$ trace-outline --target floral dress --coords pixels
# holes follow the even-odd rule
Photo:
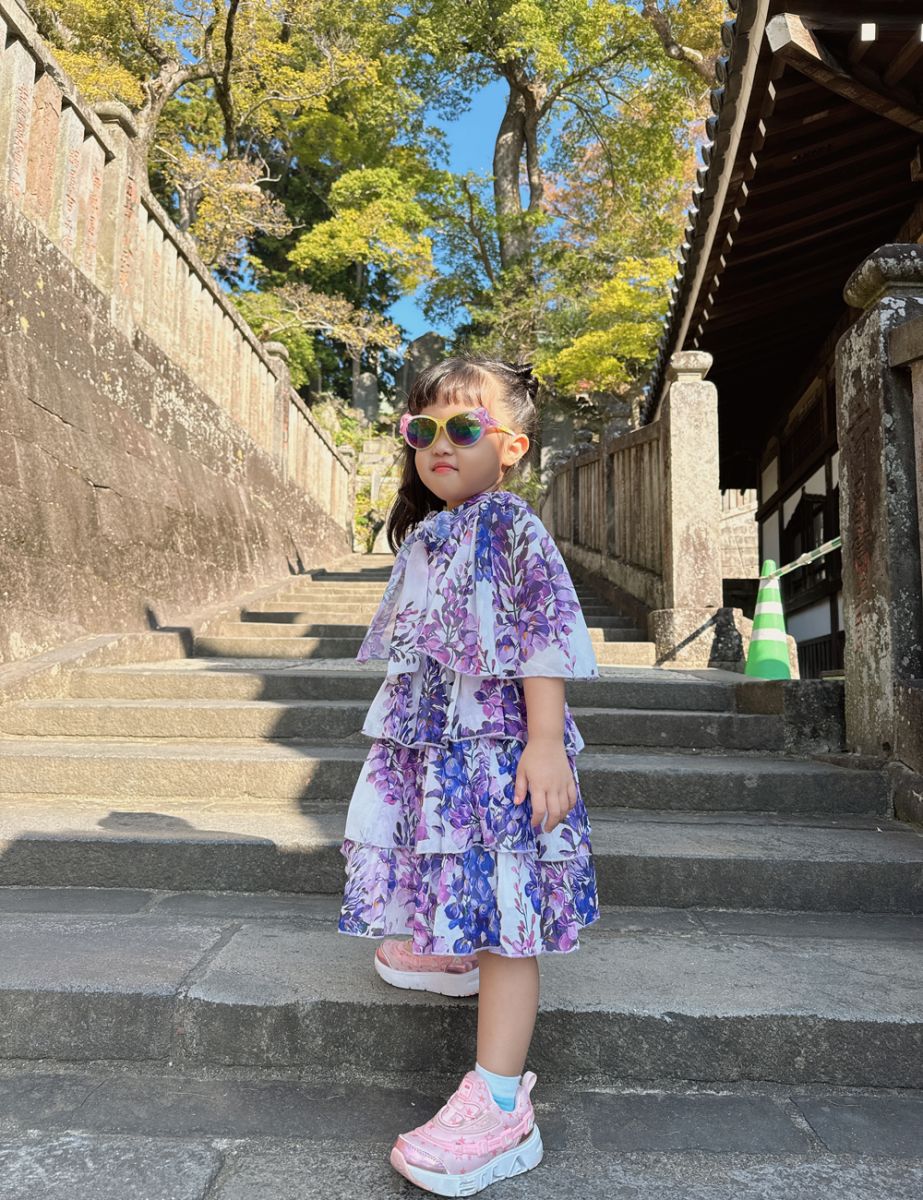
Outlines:
[[[428,514],[400,545],[383,598],[356,656],[358,661],[387,658],[387,675],[371,705],[361,731],[373,740],[350,801],[341,851],[346,860],[346,881],[338,928],[342,933],[374,937],[410,933],[412,951],[425,954],[464,954],[481,949],[516,957],[578,949],[578,931],[599,917],[589,822],[573,760],[585,744],[565,703],[564,746],[577,787],[577,803],[551,833],[531,826],[531,795],[518,805],[513,802],[517,766],[528,735],[523,676],[598,677],[600,672],[571,578],[553,539],[528,503],[513,492],[503,490],[478,492],[454,508]]]

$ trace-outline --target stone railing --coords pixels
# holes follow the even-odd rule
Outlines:
[[[574,456],[554,473],[540,507],[542,518],[572,565],[647,631],[655,646],[656,665],[717,666],[742,672],[753,623],[738,608],[724,604],[723,567],[725,526],[752,507],[751,497],[742,494],[727,500],[719,491],[717,392],[704,378],[713,361],[708,353],[687,350],[671,356],[668,391],[657,420],[627,433],[612,436]],[[793,677],[798,676],[797,647],[788,637],[789,659]]]
[[[305,490],[341,528],[350,525],[350,465],[292,388],[281,347],[262,345],[203,265],[190,238],[179,231],[147,188],[146,167],[134,150],[135,130],[129,110],[119,103],[87,105],[38,36],[27,12],[16,0],[0,0],[0,193],[44,233],[108,299],[112,325],[129,338],[142,332],[214,402],[228,413],[277,464],[279,475]]]
[[[717,400],[714,386],[704,379],[712,357],[695,351],[674,354],[670,366],[672,383],[659,419],[638,429],[608,439],[574,458],[553,475],[542,509],[544,520],[571,561],[596,582],[605,582],[621,607],[645,622],[657,648],[657,660],[693,664],[714,661],[714,615],[722,607],[721,512],[717,457]]]

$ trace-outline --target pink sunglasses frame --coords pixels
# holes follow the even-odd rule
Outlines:
[[[492,428],[515,435],[516,431],[504,426],[491,415],[484,406],[467,410],[461,410],[446,417],[436,418],[424,413],[411,414],[405,411],[400,420],[400,433],[409,446],[415,449],[407,438],[406,431],[411,419],[418,416],[425,416],[436,422],[436,429],[432,442],[421,449],[428,449],[435,445],[441,432],[452,417],[468,413],[475,415],[481,427],[481,433],[472,445],[477,444],[485,432],[489,432]],[[464,449],[468,446],[459,446],[446,434],[451,444],[457,448]]]

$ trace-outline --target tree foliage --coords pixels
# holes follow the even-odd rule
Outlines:
[[[285,341],[298,387],[320,370],[347,394],[362,369],[395,366],[401,331],[384,315],[394,301],[424,285],[427,318],[455,325],[454,349],[471,348],[534,361],[550,395],[564,402],[579,388],[620,392],[640,377],[650,359],[664,308],[720,39],[724,0],[390,0],[332,5],[321,0],[31,0],[32,11],[63,65],[90,99],[120,99],[133,110],[155,193],[187,232],[261,336]],[[482,130],[493,164],[489,175],[448,171],[445,137],[430,120],[464,115],[474,94],[490,82],[503,86],[505,102],[495,127]]]

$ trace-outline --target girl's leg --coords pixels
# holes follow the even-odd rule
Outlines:
[[[533,1032],[539,1002],[539,968],[536,956],[520,958],[498,955],[485,950],[478,953],[480,972],[480,987],[478,1003],[477,1062],[488,1071],[508,1076],[522,1074]]]
[[[512,1107],[517,1097],[510,1096],[506,1085],[522,1074],[537,1012],[540,970],[534,957],[519,959],[483,951],[478,953],[481,983],[478,1008],[477,1064],[492,1075],[485,1085],[494,1098],[495,1108],[486,1107],[485,1087],[473,1091],[468,1071],[450,1102],[455,1109],[451,1119],[439,1119],[439,1112],[426,1123],[398,1137],[389,1157],[395,1169],[420,1187],[442,1196],[470,1195],[498,1179],[504,1179],[535,1167],[543,1158],[543,1147],[529,1095],[536,1080],[533,1072],[519,1084],[519,1108]],[[455,1097],[480,1100],[473,1107],[458,1103]],[[494,1075],[506,1076],[506,1080],[493,1080]]]

